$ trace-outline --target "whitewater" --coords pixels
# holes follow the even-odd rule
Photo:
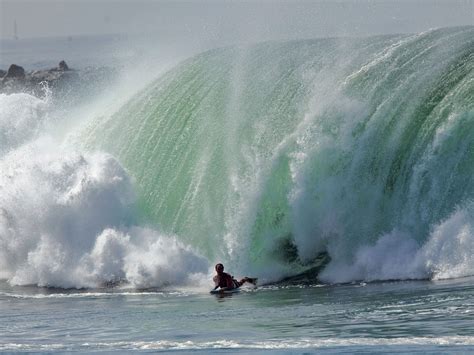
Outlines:
[[[472,351],[472,277],[474,271],[474,30],[472,26],[432,30],[415,34],[268,42],[212,49],[190,57],[147,78],[147,85],[135,85],[129,72],[114,95],[98,96],[91,104],[68,109],[55,102],[46,87],[42,99],[24,93],[0,94],[0,306],[7,323],[0,327],[0,351],[91,351],[132,350],[209,352],[215,350],[292,352],[310,348],[320,351],[439,351],[454,345],[463,351]],[[221,261],[233,275],[259,277],[261,287],[219,300],[206,294],[212,285],[213,266]],[[219,332],[211,326],[215,319],[225,322],[226,307],[237,315]],[[36,306],[31,311],[41,321],[24,318],[14,320],[32,301]],[[459,323],[447,328],[438,322],[449,315]],[[37,336],[19,343],[16,330]],[[98,323],[87,331],[87,317]],[[57,311],[71,316],[56,317]],[[48,339],[58,328],[65,329]],[[92,309],[85,317],[84,307]]]

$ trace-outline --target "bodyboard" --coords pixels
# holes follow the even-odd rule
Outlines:
[[[220,289],[212,290],[209,292],[212,294],[231,294],[238,293],[240,292],[240,288],[234,288],[234,289],[222,291]]]

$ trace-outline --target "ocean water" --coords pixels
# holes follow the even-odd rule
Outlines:
[[[125,351],[226,352],[258,353],[367,352],[473,352],[472,330],[474,250],[474,27],[436,29],[418,34],[267,42],[212,49],[150,70],[146,59],[133,70],[127,69],[111,89],[76,107],[64,107],[47,93],[42,99],[23,93],[0,96],[0,351],[63,352]],[[214,263],[222,262],[233,275],[259,277],[259,285],[226,298],[209,295]],[[37,59],[17,42],[15,48],[2,46],[2,57],[21,58],[25,67],[38,65]],[[79,45],[83,57],[92,58],[105,39],[84,38]],[[67,54],[66,44],[50,40],[48,46]],[[113,59],[101,58],[106,63],[124,68]]]
[[[129,351],[192,353],[313,353],[364,353],[368,352],[387,353],[431,353],[472,352],[474,348],[472,317],[474,302],[473,278],[453,281],[403,281],[368,284],[362,283],[333,286],[264,286],[255,290],[249,289],[230,296],[213,296],[204,291],[189,290],[127,289],[74,290],[45,289],[33,287],[13,287],[2,282],[0,293],[2,321],[0,327],[2,336],[0,351],[62,352]]]

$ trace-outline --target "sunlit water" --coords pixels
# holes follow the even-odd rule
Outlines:
[[[329,353],[374,351],[379,352],[461,352],[474,351],[474,326],[472,320],[474,309],[474,286],[472,277],[460,280],[431,282],[422,281],[302,287],[267,286],[226,297],[216,297],[204,291],[171,291],[118,289],[76,290],[54,290],[31,287],[11,287],[3,282],[0,287],[0,351],[105,351],[118,350],[165,351],[209,353],[233,352],[256,353],[263,352],[296,353],[320,351]]]

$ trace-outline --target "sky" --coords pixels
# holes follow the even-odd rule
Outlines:
[[[108,34],[145,35],[150,34],[171,41],[191,41],[204,39],[217,42],[230,42],[339,36],[362,36],[374,34],[419,32],[433,28],[464,25],[474,25],[474,0],[356,0],[346,1],[338,0],[236,1],[221,0],[217,1],[97,0],[0,0],[0,38],[6,39],[14,37],[14,25],[16,21],[18,37],[22,38]]]

